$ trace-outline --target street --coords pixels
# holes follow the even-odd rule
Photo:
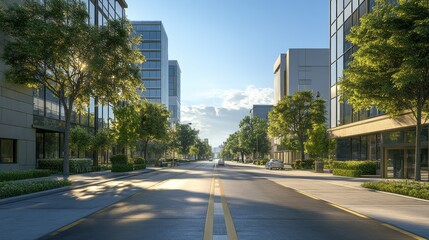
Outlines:
[[[15,218],[1,219],[2,239],[33,239],[37,238],[48,239],[425,239],[363,215],[285,186],[284,181],[295,178],[286,171],[272,171],[241,164],[226,162],[225,166],[216,166],[216,162],[203,161],[138,175],[76,190],[36,198],[9,204],[0,205],[0,215],[15,213]],[[30,231],[17,231],[14,222],[20,221],[19,229],[27,229]],[[303,184],[310,184],[310,180]]]

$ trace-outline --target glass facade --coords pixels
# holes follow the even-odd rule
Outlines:
[[[169,85],[168,89],[169,97],[169,103],[168,108],[171,113],[170,123],[171,122],[175,122],[179,123],[180,121],[181,116],[180,112],[181,100],[181,70],[179,65],[177,61],[173,60],[169,62]]]
[[[140,75],[146,91],[141,92],[141,96],[149,101],[167,104],[167,94],[164,94],[164,91],[169,91],[166,88],[167,84],[163,84],[163,78],[168,78],[168,66],[164,65],[168,62],[168,58],[165,58],[165,46],[167,43],[166,35],[161,22],[132,22],[133,28],[135,30],[136,34],[141,36],[142,40],[137,49],[140,50],[145,57],[146,61],[139,66],[141,70]]]
[[[18,141],[11,139],[1,139],[0,137],[0,164],[9,163],[16,163],[16,142]]]

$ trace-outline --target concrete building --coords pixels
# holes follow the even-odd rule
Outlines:
[[[181,113],[181,70],[178,61],[174,60],[170,60],[169,63],[169,103],[168,108],[171,113],[170,122],[171,123],[180,123]]]
[[[375,108],[368,110],[359,110],[354,112],[352,106],[339,102],[337,83],[342,76],[343,71],[351,60],[351,54],[357,49],[344,39],[350,31],[351,27],[359,24],[359,18],[371,11],[375,4],[375,0],[345,0],[330,0],[330,61],[331,65],[330,82],[331,87],[330,102],[331,113],[330,130],[332,137],[337,139],[337,145],[336,160],[374,160],[378,162],[378,171],[383,178],[414,178],[414,173],[415,121],[411,115],[406,113],[394,119],[391,118]],[[427,179],[428,171],[428,126],[425,125],[423,131],[421,162],[421,169],[422,179]]]
[[[147,60],[141,64],[141,77],[144,84],[145,90],[141,95],[144,99],[145,98],[151,102],[163,103],[167,108],[169,105],[169,80],[168,43],[168,38],[162,23],[161,21],[132,21],[131,23],[137,34],[142,36],[142,42],[138,47]]]
[[[63,156],[64,126],[65,116],[58,99],[43,86],[39,91],[5,82],[3,71],[7,66],[0,60],[0,170],[14,170],[35,168],[37,158],[57,158]],[[81,114],[73,113],[72,125],[80,125],[86,128],[90,131],[95,132],[98,128],[107,127],[109,123],[114,117],[111,109],[111,105],[107,103],[98,103],[96,99],[92,99],[87,111]],[[106,23],[108,19],[125,17],[125,9],[128,6],[124,0],[99,1],[88,0],[84,0],[90,14],[89,24],[98,26]],[[4,34],[0,33],[0,49],[3,49],[5,44],[5,38]],[[87,155],[92,153],[77,153],[80,155]]]
[[[311,90],[315,96],[317,95],[326,101],[327,119],[327,123],[329,123],[330,110],[329,105],[329,49],[289,49],[287,53],[279,55],[274,64],[274,107],[283,97],[292,95],[298,91]],[[291,163],[299,156],[294,152],[288,151],[282,148],[278,139],[276,139],[272,147],[272,156],[282,160],[287,163]]]
[[[256,116],[260,118],[266,120],[264,121],[268,121],[268,113],[273,110],[273,105],[253,105],[253,107],[251,110],[251,117]]]

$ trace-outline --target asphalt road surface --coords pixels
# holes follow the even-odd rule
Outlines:
[[[246,165],[232,165],[227,162],[225,166],[216,166],[216,161],[187,164],[185,168],[171,169],[167,178],[155,174],[151,180],[143,174],[127,180],[132,183],[150,181],[154,183],[122,201],[118,202],[47,235],[42,239],[187,239],[253,239],[257,240],[294,239],[415,239],[403,233],[387,227],[382,223],[319,200],[280,185],[268,179],[279,176],[275,172],[261,169],[260,173],[246,171]]]

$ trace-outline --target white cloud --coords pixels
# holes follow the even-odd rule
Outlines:
[[[256,88],[253,86],[249,86],[243,91],[233,89],[222,91],[214,91],[206,97],[208,97],[220,99],[222,101],[212,101],[215,102],[221,102],[221,106],[193,105],[182,105],[181,112],[181,121],[184,123],[192,122],[192,127],[200,131],[200,138],[209,138],[210,144],[214,147],[223,143],[230,134],[238,130],[238,125],[240,121],[244,116],[248,115],[250,110],[254,104],[272,104],[273,100],[273,90],[269,88]]]

